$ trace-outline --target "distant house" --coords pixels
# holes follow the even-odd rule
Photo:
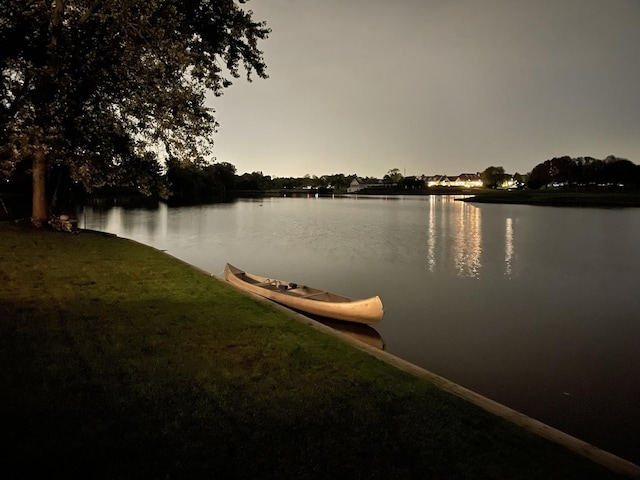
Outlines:
[[[427,177],[427,187],[440,186],[444,186],[448,187],[451,186],[451,182],[453,177],[449,177],[445,175],[436,175]]]
[[[430,187],[438,186],[443,187],[463,187],[465,188],[482,187],[482,181],[479,174],[474,174],[464,173],[457,176],[436,175],[427,177],[427,185]]]
[[[371,179],[367,180],[360,178],[356,177],[351,181],[350,185],[347,190],[347,193],[355,193],[359,191],[367,189],[382,188],[388,186],[384,184],[379,180],[373,180]]]
[[[482,181],[479,174],[462,173],[458,176],[453,183],[454,186],[466,187],[467,188],[478,187],[482,187]]]

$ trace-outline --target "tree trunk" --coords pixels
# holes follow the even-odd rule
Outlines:
[[[48,217],[45,184],[45,179],[46,163],[45,152],[42,147],[38,147],[33,155],[32,184],[32,216],[31,220],[33,224],[39,226],[46,222]]]

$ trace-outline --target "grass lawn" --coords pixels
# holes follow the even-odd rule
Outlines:
[[[1,478],[365,478],[406,479],[415,478],[578,479],[619,478],[601,467],[495,417],[415,376],[405,373],[331,336],[302,324],[280,310],[239,293],[230,286],[159,251],[119,238],[91,232],[69,234],[20,228],[7,222],[0,224],[0,402],[2,440],[0,455]]]

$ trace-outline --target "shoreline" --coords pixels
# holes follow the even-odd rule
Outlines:
[[[567,207],[604,208],[635,208],[640,207],[640,192],[635,191],[625,192],[578,192],[556,191],[515,191],[511,192],[482,193],[460,200],[469,203],[483,203],[516,204],[538,206]]]
[[[535,419],[449,380],[426,369],[352,337],[347,334],[319,322],[303,314],[259,296],[242,291],[234,286],[238,292],[270,305],[288,314],[300,322],[331,335],[338,337],[357,348],[396,368],[429,381],[441,389],[473,404],[492,414],[504,419],[529,432],[564,447],[605,467],[613,472],[633,478],[640,479],[640,466],[634,463]],[[224,282],[224,278],[214,277]]]
[[[465,197],[457,200],[469,203],[517,204],[539,206],[605,208],[633,208],[640,207],[640,190],[618,190],[612,189],[576,191],[553,189],[527,190],[500,190],[481,188],[441,187],[432,189],[398,191],[389,189],[372,191],[329,193],[310,190],[286,190],[255,192],[232,192],[235,198],[244,198],[291,197],[350,197],[354,196],[373,197],[428,196],[454,196]]]

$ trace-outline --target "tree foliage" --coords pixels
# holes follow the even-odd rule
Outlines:
[[[501,166],[497,167],[493,166],[488,166],[480,175],[480,176],[484,186],[491,188],[496,188],[502,184],[506,178],[505,169]]]
[[[236,167],[230,163],[222,162],[212,164],[191,162],[185,163],[172,159],[167,162],[167,176],[172,192],[171,200],[172,204],[187,204],[204,203],[224,198],[226,193],[235,188],[236,176]]]
[[[636,187],[640,186],[640,167],[628,160],[611,155],[603,160],[587,157],[572,158],[567,156],[555,157],[537,165],[530,174],[527,184],[529,188],[537,189],[548,186],[573,186],[584,187],[595,186]]]
[[[37,183],[54,166],[65,166],[71,178],[88,190],[105,185],[131,185],[146,193],[160,188],[157,174],[160,156],[183,163],[203,162],[211,152],[211,136],[217,126],[212,109],[205,106],[207,92],[219,95],[244,68],[248,81],[255,75],[266,79],[265,65],[257,43],[268,36],[269,31],[264,22],[254,22],[251,11],[246,11],[232,0],[12,0],[4,0],[0,15],[0,173],[6,177],[12,176],[23,162],[31,162],[34,175],[34,217],[42,217],[44,192],[35,193],[45,185]]]
[[[391,168],[383,178],[383,180],[389,183],[399,184],[402,180],[404,178],[399,168]]]

